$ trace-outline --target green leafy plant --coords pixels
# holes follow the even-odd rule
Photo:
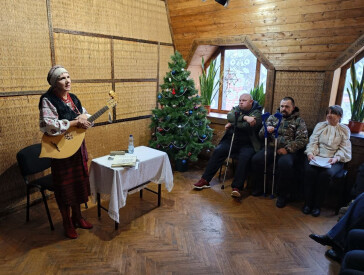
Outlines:
[[[205,64],[203,56],[202,58],[202,75],[199,76],[200,87],[202,103],[204,105],[211,105],[212,100],[213,100],[217,93],[218,93],[219,89],[218,90],[220,80],[215,80],[216,74],[217,76],[218,69],[216,65],[216,59],[212,61],[211,62],[209,68],[205,70]]]
[[[356,74],[355,63],[354,59],[351,64],[350,75],[351,73],[351,79],[350,88],[351,89],[347,88],[347,92],[349,96],[351,112],[352,113],[351,118],[352,121],[363,122],[364,118],[364,94],[363,90],[364,74],[364,65],[363,68],[363,73],[360,82],[358,80]]]
[[[252,89],[251,88],[250,94],[254,100],[258,102],[260,106],[264,107],[265,99],[265,95],[263,86],[263,82],[261,85],[256,87]]]

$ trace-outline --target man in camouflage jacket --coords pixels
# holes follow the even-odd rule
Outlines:
[[[297,152],[301,149],[305,148],[308,142],[308,134],[306,124],[299,114],[299,109],[295,105],[293,98],[289,97],[286,97],[281,100],[279,109],[278,110],[283,116],[278,132],[277,145],[277,155],[275,171],[279,177],[275,179],[278,195],[276,206],[280,208],[284,207],[289,193],[290,186],[294,181],[294,164],[297,159]],[[255,177],[255,190],[253,191],[253,195],[257,196],[262,194],[263,190],[264,164],[264,153],[265,149],[261,149],[252,159],[252,165]],[[274,131],[278,123],[278,119],[272,114],[266,121],[268,136],[267,167],[274,162]],[[262,127],[259,133],[260,138],[264,138],[264,127]]]

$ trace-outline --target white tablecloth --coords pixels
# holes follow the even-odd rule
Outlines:
[[[108,160],[109,155],[104,156],[99,158],[93,159],[90,168],[90,177],[91,195],[94,202],[96,202],[96,197],[97,193],[106,194],[110,194],[110,201],[108,209],[108,213],[111,218],[117,222],[119,222],[119,209],[125,206],[128,190],[148,181],[160,184],[164,183],[167,190],[170,192],[173,187],[173,175],[168,155],[164,152],[144,146],[140,146],[135,148],[134,154],[137,156],[138,164],[138,168],[111,168],[112,160]]]

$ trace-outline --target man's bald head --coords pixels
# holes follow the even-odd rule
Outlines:
[[[240,95],[239,100],[239,108],[244,111],[249,111],[252,107],[254,100],[253,102],[252,96],[248,93],[244,93]]]

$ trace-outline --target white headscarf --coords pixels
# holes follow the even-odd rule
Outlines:
[[[56,65],[52,67],[48,73],[47,80],[49,84],[53,87],[55,85],[58,78],[62,73],[68,73],[68,72],[63,66],[59,65]]]

